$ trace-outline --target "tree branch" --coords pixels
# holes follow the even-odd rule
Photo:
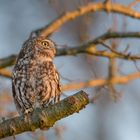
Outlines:
[[[12,73],[9,71],[5,69],[0,69],[0,76],[7,77],[5,78],[10,78],[11,80]]]
[[[97,2],[99,3],[90,3],[84,6],[82,6],[75,10],[70,12],[68,12],[59,17],[53,21],[48,25],[33,32],[31,32],[37,34],[35,35],[47,36],[45,37],[49,36],[59,28],[65,23],[75,19],[80,16],[82,16],[88,13],[93,13],[99,11],[106,11],[107,13],[112,12],[117,13],[131,17],[135,18],[140,19],[140,13],[137,12],[131,9],[130,7],[115,3],[107,2],[108,3],[101,2]]]
[[[15,55],[10,55],[10,56],[3,58],[0,59],[0,68],[4,68],[8,66],[10,66],[14,64],[17,56]]]
[[[62,91],[76,90],[84,88],[93,87],[102,86],[106,85],[110,83],[114,85],[115,84],[125,84],[133,80],[140,78],[140,72],[136,72],[138,73],[134,73],[123,76],[116,76],[111,79],[111,80],[107,78],[105,79],[106,78],[101,79],[89,80],[85,82],[71,83],[72,84],[63,85],[62,87]]]
[[[83,82],[72,83],[64,85],[62,85],[62,91],[78,90],[83,88],[94,87],[102,86],[110,84],[125,84],[133,80],[140,78],[140,72],[135,72],[137,73],[133,73],[123,76],[116,76],[111,79],[111,80],[107,78],[96,79],[94,80],[90,80]],[[8,77],[11,78],[11,75]]]
[[[83,109],[89,102],[87,94],[83,91],[80,91],[74,95],[67,98],[66,98],[58,103],[53,105],[46,108],[40,109],[39,108],[34,111],[26,116],[21,116],[12,118],[4,121],[5,122],[0,123],[0,138],[4,138],[5,137],[14,135],[19,134],[23,132],[30,131],[36,131],[34,130],[38,128],[45,129],[43,128],[48,129],[53,126],[55,122],[76,112],[79,112],[79,110]]]
[[[57,51],[56,56],[71,55],[75,55],[81,53],[86,53],[92,55],[103,57],[112,58],[116,58],[128,60],[135,60],[140,59],[140,57],[139,55],[135,55],[125,54],[117,52],[111,52],[101,51],[96,51],[98,50],[94,49],[95,45],[102,44],[103,41],[114,38],[140,38],[140,32],[125,32],[127,33],[119,32],[108,32],[100,36],[85,44],[78,46],[73,46],[61,49],[57,49]],[[3,58],[0,59],[0,68],[4,68],[10,66],[14,64],[17,56],[15,55],[10,55],[10,56]]]

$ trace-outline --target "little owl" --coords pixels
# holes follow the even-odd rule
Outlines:
[[[13,72],[12,81],[12,88],[14,101],[18,112],[20,115],[25,114],[31,112],[36,108],[44,107],[57,102],[59,101],[61,91],[60,84],[60,80],[59,75],[53,63],[53,59],[56,53],[55,46],[54,42],[50,40],[43,37],[35,37],[28,40],[24,43],[22,48],[17,59]]]

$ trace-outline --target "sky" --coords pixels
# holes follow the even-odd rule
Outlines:
[[[116,86],[118,90],[122,91],[121,99],[114,103],[109,96],[107,91],[104,88],[100,91],[102,95],[98,101],[93,104],[90,104],[84,109],[78,113],[76,113],[64,119],[59,121],[56,126],[64,127],[62,138],[64,140],[80,139],[81,140],[94,140],[92,139],[101,140],[140,140],[140,117],[140,113],[139,108],[140,104],[139,99],[140,99],[139,88],[139,80],[137,80],[127,85]],[[50,4],[48,0],[23,0],[1,0],[0,4],[0,58],[2,58],[12,54],[18,54],[23,43],[29,36],[30,32],[45,25],[49,23],[58,16],[57,10],[55,10],[54,5]],[[92,58],[88,56],[82,54],[77,56],[70,56],[56,57],[54,62],[59,72],[62,77],[66,77],[72,81],[79,81],[91,79],[93,76],[92,70],[90,64],[96,66],[98,77],[105,76],[107,72],[107,68],[108,60],[101,58]],[[112,20],[112,14],[106,14],[102,12],[93,15],[92,23],[92,27],[89,32],[90,36],[90,39],[94,38],[104,33],[113,25]],[[69,27],[74,30],[71,23],[70,23],[60,29],[51,37],[57,44],[74,46],[80,43],[76,39],[77,30],[72,32],[68,29]],[[126,21],[125,31],[138,31],[139,29],[140,21],[129,18],[124,16],[120,16],[116,15],[117,19],[118,27],[117,31],[122,31],[124,27],[123,25],[122,19]],[[120,49],[123,49],[123,47],[130,43],[130,51],[134,53],[138,53],[140,49],[139,50],[139,45],[140,41],[137,39],[127,39],[125,40],[120,40],[119,43]],[[123,61],[118,61],[124,65],[120,65],[122,72],[127,73],[136,71],[135,65],[131,62]],[[12,97],[11,88],[11,81],[7,79],[0,77],[0,89],[9,87],[10,93]],[[52,128],[46,132],[43,132],[47,138],[53,140],[58,139],[55,134],[54,128]],[[17,140],[26,138],[30,139],[34,139],[34,135],[27,133],[16,136]],[[83,89],[86,91],[92,96],[96,93],[94,88],[92,89]],[[77,91],[66,92],[67,96],[75,93]],[[62,84],[70,82],[62,78],[61,79]],[[134,8],[139,9],[140,4]],[[93,62],[88,63],[89,58]],[[125,0],[126,4],[129,1]],[[77,23],[73,23],[74,25]],[[97,63],[94,65],[92,64]]]

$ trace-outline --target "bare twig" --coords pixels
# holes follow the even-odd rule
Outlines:
[[[91,80],[84,82],[73,83],[65,85],[62,86],[62,89],[63,91],[76,90],[84,88],[92,87],[103,86],[108,84],[108,82],[112,83],[113,84],[125,84],[133,80],[140,78],[140,72],[136,72],[138,73],[134,73],[124,76],[119,76],[113,77],[109,82],[108,78],[106,79],[102,78],[104,79],[99,79]]]
[[[0,68],[4,68],[8,66],[10,66],[14,64],[16,59],[16,55],[10,55],[10,56],[3,58],[0,59]]]
[[[128,7],[131,8],[135,6],[136,4],[140,3],[140,0],[134,0],[130,3],[129,3]]]
[[[62,85],[62,91],[77,90],[84,88],[92,87],[96,87],[101,86],[108,85],[109,83],[114,84],[125,84],[132,80],[139,78],[140,78],[140,72],[136,72],[138,73],[134,73],[124,76],[116,76],[114,77],[110,80],[107,78],[98,79],[86,81],[87,82],[78,82],[76,83],[74,82],[70,84]]]
[[[111,53],[104,51],[97,51],[94,47],[99,44],[102,44],[103,41],[114,38],[140,38],[140,32],[128,32],[124,33],[120,32],[108,32],[104,34],[94,39],[94,40],[80,46],[70,47],[63,48],[61,49],[57,49],[57,53],[56,56],[71,55],[75,55],[81,53],[86,53],[92,55],[103,57],[112,58],[118,58],[128,60],[135,60],[140,59],[140,56],[138,55],[134,55],[126,54],[118,52],[111,52]],[[12,55],[5,58],[0,59],[0,68],[8,67],[9,66],[13,65],[16,59],[16,55]]]
[[[110,81],[115,77],[117,76],[117,68],[116,59],[114,58],[113,58],[109,59],[108,76],[108,80]],[[117,97],[118,93],[116,89],[115,90],[115,85],[113,83],[109,82],[108,87],[109,87],[109,91],[111,96],[114,101],[117,101],[118,97],[118,95]],[[117,47],[117,43],[114,41],[113,41],[111,46],[113,47],[111,47],[109,46],[104,43],[102,44],[111,50],[112,52],[116,52],[117,53],[116,49]]]
[[[10,71],[5,69],[0,69],[0,75],[8,78],[11,78],[11,74],[12,75]]]
[[[140,38],[140,32],[128,32],[124,33],[120,32],[108,32],[104,34],[94,39],[94,40],[80,46],[78,46],[60,49],[57,50],[57,54],[56,54],[57,56],[66,55],[75,55],[79,53],[86,53],[92,55],[103,57],[112,58],[118,58],[128,60],[135,60],[140,59],[140,56],[138,55],[134,55],[126,54],[119,52],[115,51],[110,53],[105,51],[97,51],[97,50],[93,48],[97,46],[96,45],[104,43],[102,42],[108,39],[117,38]]]
[[[82,6],[75,10],[74,11],[68,12],[59,17],[52,22],[48,25],[43,28],[39,29],[33,32],[37,34],[37,35],[46,36],[46,37],[49,36],[59,28],[65,23],[75,19],[80,16],[82,16],[88,13],[100,11],[112,12],[117,13],[131,17],[139,19],[140,17],[140,13],[137,12],[133,10],[129,7],[116,3],[106,2],[107,3],[101,2],[97,2],[99,3],[90,3],[84,6]]]

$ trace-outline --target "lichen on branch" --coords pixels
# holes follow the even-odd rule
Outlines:
[[[89,102],[89,100],[87,94],[83,91],[79,91],[79,92],[75,94],[72,96],[70,96],[55,104],[46,108],[39,109],[39,108],[35,110],[31,113],[27,115],[23,116],[20,116],[16,117],[6,120],[1,123],[0,124],[0,138],[4,138],[10,136],[22,133],[28,131],[34,131],[38,128],[45,129],[43,128],[48,129],[54,125],[56,121],[57,121],[68,116],[73,114],[74,113],[78,112],[86,106]]]

